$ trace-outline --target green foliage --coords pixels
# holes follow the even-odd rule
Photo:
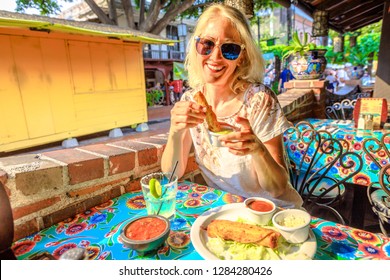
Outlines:
[[[325,54],[325,58],[326,58],[328,63],[333,64],[344,64],[346,61],[345,57],[343,52],[334,52],[333,46],[329,46],[325,47],[327,50],[327,52]]]
[[[146,95],[147,106],[161,105],[163,103],[164,95],[164,94],[162,90],[154,89],[149,89],[151,90],[147,90]]]
[[[280,57],[278,58],[282,58],[283,56],[283,52],[287,46],[280,44],[277,45],[271,46],[267,46],[265,45],[261,47],[263,53],[267,53],[272,52],[274,55]]]
[[[19,12],[23,12],[29,8],[33,8],[39,10],[41,15],[51,15],[58,14],[61,10],[60,11],[61,7],[57,2],[59,1],[55,0],[16,0],[16,11]],[[63,2],[67,2],[70,3],[74,1],[72,0],[63,0]]]
[[[300,40],[297,31],[295,31],[292,37],[292,40],[289,45],[284,48],[283,53],[282,59],[284,59],[293,54],[299,52],[301,56],[305,53],[309,51],[317,48],[316,44],[308,41],[308,34],[309,33],[305,32],[303,37],[303,41]]]

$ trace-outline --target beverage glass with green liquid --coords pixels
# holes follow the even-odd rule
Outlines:
[[[165,217],[169,219],[170,218],[174,217],[175,213],[176,202],[177,186],[178,177],[174,174],[170,182],[169,181],[172,174],[168,172],[167,173],[159,172],[144,176],[140,181],[148,215],[160,215]]]

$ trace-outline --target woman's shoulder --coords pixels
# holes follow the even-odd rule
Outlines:
[[[271,88],[261,83],[250,84],[249,86],[245,96],[245,102],[249,104],[257,100],[261,100],[265,98],[272,98],[276,100],[277,100],[276,94],[275,94]]]
[[[189,88],[183,93],[182,100],[188,101],[191,100],[193,100],[193,97],[195,93],[199,91],[199,90],[193,88]]]

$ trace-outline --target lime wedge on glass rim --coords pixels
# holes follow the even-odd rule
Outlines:
[[[151,193],[153,197],[158,198],[160,198],[162,194],[162,187],[160,183],[157,179],[153,178],[149,181],[150,194]]]

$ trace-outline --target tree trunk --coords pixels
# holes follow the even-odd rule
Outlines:
[[[145,0],[140,0],[140,7],[139,20],[139,24],[142,24],[144,22],[145,16]]]
[[[124,10],[124,13],[126,17],[127,24],[129,28],[136,29],[135,23],[134,20],[133,9],[131,4],[131,0],[121,0],[122,5]]]
[[[186,0],[181,3],[173,4],[170,5],[167,11],[162,18],[155,23],[151,28],[149,31],[150,32],[157,35],[161,33],[164,28],[173,20],[174,20],[176,16],[180,14],[189,8],[193,4],[194,0]]]
[[[109,13],[109,18],[117,25],[118,23],[116,7],[115,0],[106,0],[108,1]]]
[[[115,21],[114,23],[104,12],[93,0],[85,0],[85,1],[89,6],[93,12],[97,15],[99,19],[102,23],[111,25],[115,25]]]

